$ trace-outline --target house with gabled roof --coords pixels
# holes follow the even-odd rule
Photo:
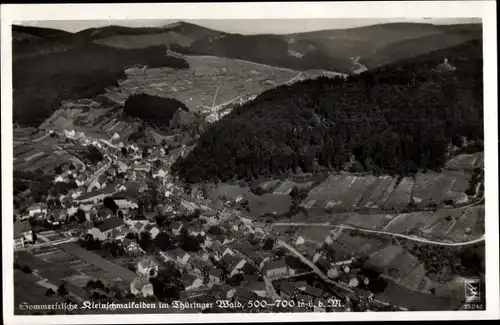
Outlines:
[[[193,261],[191,266],[196,275],[200,276],[201,277],[206,277],[204,276],[208,275],[208,266],[204,261],[197,259]]]
[[[154,177],[152,178],[165,178],[168,173],[169,169],[167,165],[164,164],[161,166],[153,172],[152,176]]]
[[[120,218],[113,217],[103,221],[97,225],[93,225],[95,226],[88,232],[95,238],[93,239],[98,239],[102,241],[112,239],[122,231],[126,226]]]
[[[215,268],[213,268],[209,270],[209,282],[212,284],[219,284],[223,282],[225,280],[224,273],[221,269]]]
[[[254,293],[258,296],[262,298],[266,298],[267,294],[267,286],[265,282],[263,281],[251,281],[253,282],[249,282],[245,288],[246,288]]]
[[[14,224],[14,248],[16,249],[24,247],[26,243],[33,242],[33,234],[32,229],[30,223],[26,220],[22,220],[24,221],[16,221]]]
[[[260,255],[256,253],[255,249],[250,243],[246,242],[241,242],[230,246],[234,249],[233,250],[237,252],[244,258],[249,262],[255,265],[255,266],[259,266],[262,263],[263,259]]]
[[[130,289],[132,294],[138,296],[147,297],[152,296],[154,295],[154,291],[153,286],[151,283],[148,279],[144,277],[138,276],[131,282]]]
[[[148,224],[149,223],[145,222],[139,221],[140,222],[135,222],[131,228],[132,232],[136,233],[137,234],[141,234],[144,230]]]
[[[203,284],[203,279],[197,277],[186,272],[186,273],[183,274],[181,278],[181,282],[183,283],[184,287],[185,290],[188,291],[200,288]]]
[[[46,214],[47,212],[47,205],[43,203],[38,203],[30,206],[27,210],[30,216],[33,216],[34,214],[39,213]]]
[[[180,233],[182,229],[184,226],[181,222],[177,221],[176,221],[171,224],[171,229],[174,235],[176,236],[180,235]]]
[[[115,192],[115,189],[112,187],[107,187],[101,190],[88,192],[83,193],[75,199],[75,202],[82,203],[96,203],[103,200],[104,198],[112,196]]]
[[[326,258],[322,256],[316,260],[315,264],[321,271],[325,273],[329,271],[332,267],[331,262]]]
[[[318,298],[322,297],[323,293],[323,290],[319,288],[310,286],[311,285],[305,284],[299,288],[304,294],[317,298]]]
[[[295,284],[290,283],[288,280],[285,280],[280,283],[279,288],[279,292],[281,297],[285,299],[294,299],[298,290],[298,289]]]
[[[236,302],[240,302],[244,305],[247,305],[249,301],[256,300],[257,298],[257,294],[247,288],[245,288],[239,287],[234,290],[234,293],[232,297],[232,300]]]
[[[181,248],[175,248],[175,249],[164,252],[160,252],[160,254],[164,257],[166,261],[172,261],[181,265],[184,266],[188,265],[189,262],[191,258],[191,256]]]
[[[145,253],[145,252],[136,241],[126,238],[122,240],[121,244],[126,252],[132,255],[141,254]]]
[[[143,231],[150,233],[151,239],[155,239],[160,232],[160,229],[155,225],[150,223],[148,224],[147,224]]]
[[[75,178],[75,182],[77,185],[79,187],[84,185],[87,179],[85,175],[86,174],[81,173]]]
[[[120,196],[119,194],[115,196],[114,195],[113,199],[115,203],[118,207],[120,209],[137,209],[138,207],[138,200],[132,197],[128,197]]]
[[[137,264],[137,272],[138,274],[147,278],[155,277],[158,275],[159,263],[153,256],[144,256]]]
[[[271,279],[280,277],[281,276],[288,276],[289,274],[289,268],[284,259],[282,259],[275,261],[271,261],[265,264],[263,269],[265,274]]]

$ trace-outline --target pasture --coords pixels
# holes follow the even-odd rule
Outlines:
[[[328,223],[332,225],[342,225],[355,227],[363,229],[374,230],[407,235],[416,235],[419,237],[437,241],[454,242],[463,242],[472,240],[478,238],[484,234],[484,229],[485,225],[484,220],[485,214],[484,205],[479,205],[466,208],[440,209],[406,213],[388,213],[384,214],[364,213],[353,212],[349,213],[325,214],[318,216],[310,216],[306,219],[303,215],[293,217],[289,222]],[[330,228],[326,225],[325,229]]]
[[[26,141],[18,144],[14,144],[13,150],[14,162],[13,166],[14,170],[28,172],[33,172],[40,170],[46,175],[55,175],[55,167],[64,163],[71,163],[71,156],[55,148],[54,145],[59,142],[55,139],[49,137],[39,142]]]
[[[467,154],[462,154],[455,157],[449,160],[446,164],[446,168],[453,169],[472,169],[476,167],[480,167],[484,162],[484,152],[477,152],[479,153]]]
[[[38,269],[40,275],[51,280],[65,280],[79,288],[89,280],[94,280],[98,279],[111,285],[117,285],[123,288],[127,288],[135,276],[135,273],[126,268],[111,262],[101,257],[95,253],[82,248],[75,244],[70,243],[60,245],[56,247],[46,247],[36,250],[33,255],[23,252],[22,258],[20,264],[25,265]]]
[[[409,289],[391,280],[387,280],[388,284],[384,291],[375,295],[375,299],[376,299],[412,310],[427,311],[449,310],[453,310],[461,305],[460,301],[462,297],[451,296],[445,297],[437,297],[428,293],[423,293]]]
[[[384,227],[384,231],[403,234],[416,233],[420,236],[433,240],[443,240],[453,242],[460,242],[472,240],[479,237],[484,234],[484,205],[467,208],[447,209],[443,209],[432,211],[419,212],[400,214],[391,222]]]
[[[24,310],[19,307],[21,303],[36,304],[53,304],[64,301],[62,297],[55,295],[50,297],[45,295],[47,289],[37,283],[40,280],[34,275],[25,273],[19,270],[14,270],[13,280],[14,282],[14,315],[29,315],[33,312]]]
[[[193,112],[204,112],[213,106],[222,106],[233,102],[238,104],[239,98],[252,94],[258,94],[277,85],[285,82],[297,76],[300,72],[239,60],[206,56],[187,56],[186,58],[191,68],[184,70],[176,70],[168,68],[154,68],[148,69],[144,72],[139,69],[127,69],[127,79],[120,82],[120,86],[117,92],[126,94],[143,93],[157,96],[174,98],[182,102]],[[217,96],[214,97],[217,89]]]
[[[406,287],[412,290],[426,292],[428,281],[426,278],[426,271],[424,266],[417,257],[411,254],[400,246],[396,245],[389,245],[371,255],[364,265],[365,268],[373,269],[384,274],[384,277],[389,278]]]
[[[456,204],[468,203],[468,196],[463,192],[467,191],[472,174],[465,171],[456,171],[446,170],[440,173],[418,173],[413,177],[406,177],[399,179],[389,176],[357,176],[345,174],[332,174],[323,182],[312,189],[302,204],[311,210],[336,213],[353,211],[359,209],[368,209],[401,210],[408,207],[411,202],[420,208],[443,205],[449,200]]]
[[[87,263],[92,265],[92,267],[97,267],[113,276],[115,278],[119,278],[123,281],[130,283],[136,276],[136,274],[128,269],[115,264],[101,257],[95,253],[82,248],[76,244],[72,243],[67,243],[59,245],[61,249],[70,254]]]
[[[253,217],[259,217],[268,213],[274,213],[281,214],[287,212],[290,208],[292,204],[292,198],[288,195],[270,194],[266,194],[259,196],[252,193],[249,186],[242,187],[238,185],[233,185],[225,183],[221,183],[211,190],[209,197],[212,201],[218,201],[223,199],[231,201],[234,201],[241,196],[242,200],[241,202],[248,201],[249,215]]]

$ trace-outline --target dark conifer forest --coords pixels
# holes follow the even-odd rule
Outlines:
[[[166,125],[168,126],[176,111],[180,109],[187,112],[190,110],[181,102],[172,98],[166,98],[144,94],[133,94],[125,101],[124,112],[131,117],[137,117],[151,125],[158,126]]]
[[[282,86],[265,92],[254,100],[236,108],[229,114],[209,128],[201,137],[198,144],[189,155],[174,164],[173,171],[189,182],[197,182],[202,180],[225,181],[235,178],[249,179],[298,171],[311,172],[318,168],[341,170],[347,168],[356,172],[370,172],[378,174],[407,174],[422,170],[437,170],[442,168],[447,158],[448,147],[454,137],[461,135],[473,140],[483,139],[482,48],[481,40],[471,42],[386,66],[347,78],[322,78],[300,82],[289,86]],[[438,68],[446,57],[455,68],[455,72]]]
[[[47,49],[51,47],[45,45],[39,50],[43,52],[31,57],[23,57],[23,51],[35,52],[39,43],[22,42],[13,44],[13,58],[16,62],[13,66],[13,116],[14,122],[28,126],[38,126],[55,111],[59,108],[62,100],[85,98],[90,98],[105,92],[106,87],[117,85],[117,81],[126,77],[124,70],[129,67],[140,64],[144,64],[151,68],[156,67],[170,67],[178,69],[190,68],[186,60],[164,56],[165,47],[160,46],[137,49],[118,49],[87,43],[76,45],[72,44],[68,50],[58,49]],[[54,47],[64,47],[68,45],[58,40],[54,40]]]

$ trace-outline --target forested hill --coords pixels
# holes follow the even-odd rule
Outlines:
[[[260,176],[301,170],[308,172],[321,166],[338,170],[346,168],[356,171],[371,171],[377,173],[410,173],[422,169],[440,169],[446,160],[448,144],[461,135],[474,139],[483,139],[482,45],[480,41],[471,42],[386,66],[347,78],[309,80],[267,91],[254,100],[238,108],[208,129],[201,137],[198,144],[186,158],[178,160],[172,170],[190,183],[202,180],[227,180],[236,177],[248,179]],[[456,70],[441,69],[445,57]]]

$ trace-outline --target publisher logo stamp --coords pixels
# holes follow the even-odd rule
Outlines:
[[[480,280],[470,279],[465,281],[465,299],[466,303],[480,302]]]

